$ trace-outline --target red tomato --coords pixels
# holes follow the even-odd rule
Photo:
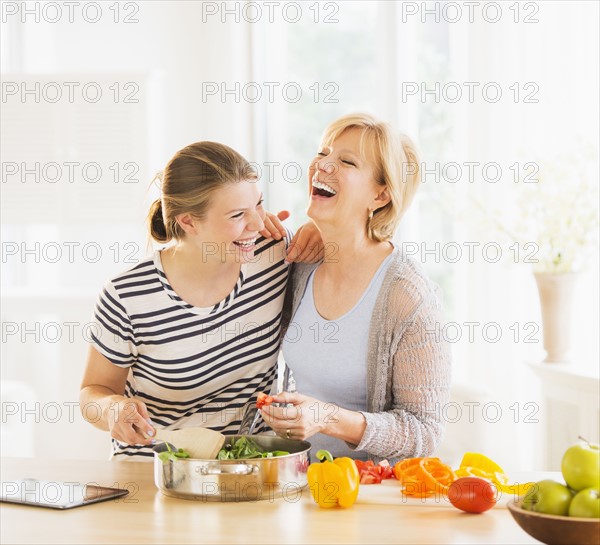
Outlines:
[[[393,476],[393,470],[387,461],[385,460],[376,465],[372,460],[366,461],[354,460],[360,475],[360,480],[361,484],[379,484],[382,480],[392,478]]]
[[[381,483],[382,479],[380,475],[375,472],[371,470],[369,471],[364,471],[360,473],[360,484],[377,484]]]
[[[387,479],[394,478],[393,469],[392,467],[387,460],[384,460],[378,464],[380,468],[382,479]]]
[[[272,396],[266,394],[261,392],[257,396],[256,407],[259,409],[265,406],[272,404],[274,400]]]
[[[454,507],[470,513],[482,513],[492,508],[496,504],[498,491],[494,485],[488,481],[484,479],[476,477],[465,477],[455,480],[450,486],[448,492],[448,498]]]

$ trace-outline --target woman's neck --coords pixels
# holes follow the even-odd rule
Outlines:
[[[381,256],[391,253],[391,243],[371,240],[363,230],[349,230],[345,228],[323,227],[319,226],[325,249],[325,257],[321,266],[328,275],[340,276],[346,274],[362,264],[366,263]]]
[[[165,269],[169,268],[171,273],[176,275],[180,278],[184,278],[188,282],[205,284],[217,281],[227,275],[228,272],[240,269],[240,263],[232,261],[223,261],[221,255],[208,255],[195,246],[184,241],[180,241],[174,246],[163,251],[163,265]]]

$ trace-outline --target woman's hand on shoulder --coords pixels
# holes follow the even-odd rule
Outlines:
[[[267,211],[265,212],[264,225],[264,229],[260,231],[260,234],[266,238],[271,238],[277,240],[287,237],[287,233],[282,223],[281,222],[289,218],[290,214],[288,210],[283,210],[276,215]]]
[[[271,405],[266,406],[261,409],[263,419],[279,436],[296,440],[304,440],[318,433],[327,433],[327,427],[331,424],[337,423],[337,414],[340,408],[335,404],[323,402],[311,397],[296,393],[284,392],[273,396],[274,403],[280,403],[279,407]]]
[[[325,250],[320,231],[312,221],[308,221],[299,228],[288,246],[286,261],[291,263],[294,262],[314,263],[324,258],[324,250]]]
[[[314,263],[324,258],[324,246],[320,232],[312,221],[308,221],[299,228],[293,238],[290,242],[287,250],[286,261],[289,263],[297,262]],[[265,213],[264,223],[265,227],[260,233],[263,237],[279,240],[288,236],[282,222],[291,216],[289,211],[283,210],[275,214],[268,212]]]

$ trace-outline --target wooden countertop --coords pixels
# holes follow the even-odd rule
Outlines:
[[[1,477],[3,482],[24,478],[97,484],[130,489],[130,494],[126,497],[67,510],[61,510],[0,503],[1,543],[77,543],[81,544],[96,543],[323,543],[334,544],[387,543],[434,544],[500,543],[523,544],[539,543],[524,532],[513,520],[508,510],[500,505],[481,515],[471,515],[461,512],[446,504],[420,505],[418,500],[402,502],[397,481],[361,487],[357,503],[350,509],[321,509],[314,504],[307,489],[296,501],[282,499],[235,503],[203,502],[165,497],[153,484],[153,463],[135,462],[108,462],[25,459],[6,458],[1,460]]]

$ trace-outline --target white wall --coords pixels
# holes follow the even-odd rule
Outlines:
[[[105,458],[108,437],[82,421],[75,409],[71,419],[68,404],[76,401],[88,343],[82,333],[103,280],[129,266],[125,244],[135,244],[137,260],[146,252],[143,217],[154,191],[147,192],[147,183],[179,147],[204,139],[226,142],[247,156],[270,160],[292,128],[276,120],[289,118],[290,104],[202,101],[202,82],[245,82],[254,79],[293,79],[297,67],[286,65],[285,23],[272,30],[270,42],[262,27],[210,17],[203,23],[201,2],[137,1],[139,23],[113,23],[105,3],[103,20],[93,25],[82,20],[20,24],[13,19],[3,26],[2,61],[3,81],[101,81],[106,88],[112,81],[138,83],[140,103],[133,105],[102,103],[102,109],[89,104],[2,103],[2,161],[99,161],[103,163],[134,161],[139,167],[138,182],[129,186],[104,181],[98,185],[23,183],[14,177],[2,182],[2,243],[42,244],[97,241],[105,251],[97,264],[84,260],[34,263],[31,256],[2,256],[2,302],[2,369],[3,433],[21,433],[17,441],[3,442],[3,454],[61,457],[69,447],[68,457]],[[509,161],[524,149],[553,154],[570,145],[578,134],[588,135],[598,145],[598,3],[586,2],[539,2],[538,24],[513,24],[508,16],[496,24],[483,23],[450,25],[451,72],[456,81],[469,81],[538,82],[540,104],[459,104],[455,109],[451,160]],[[523,362],[540,357],[540,347],[514,343],[506,335],[498,345],[477,341],[456,347],[454,399],[465,409],[467,402],[498,402],[505,413],[501,422],[489,425],[479,411],[476,422],[468,422],[467,412],[456,426],[451,424],[443,452],[450,458],[467,449],[484,450],[500,460],[510,460],[516,469],[536,467],[535,440],[540,429],[522,421],[525,403],[540,401],[537,380]],[[535,285],[526,267],[461,264],[455,289],[460,302],[455,321],[541,323]],[[416,78],[414,47],[421,29],[417,19],[404,26],[398,22],[400,4],[382,3],[377,35],[363,37],[401,46],[398,51],[382,44],[370,96],[353,97],[357,104],[377,96],[377,107],[411,134],[417,130],[419,104],[399,102],[397,92],[403,81]],[[598,269],[583,279],[577,297],[576,362],[591,365],[598,361]],[[326,46],[319,53],[343,64],[346,53],[335,48],[336,32],[344,28],[344,2],[340,2],[339,25],[320,25]],[[273,193],[275,210],[285,206],[289,187],[279,186]],[[425,238],[407,217],[402,234],[406,240]],[[21,400],[43,403],[30,414],[23,414]],[[53,322],[62,325],[61,341],[51,342]],[[473,237],[473,232],[456,224],[456,236]],[[520,424],[514,424],[513,403],[520,404]],[[335,108],[346,108],[343,85]],[[77,324],[71,337],[65,323]],[[56,403],[63,413],[54,423]],[[110,248],[118,242],[118,259]],[[262,47],[250,54],[250,43]],[[78,449],[69,448],[76,436]],[[26,332],[37,324],[38,332]]]
[[[245,81],[248,77],[245,36],[248,29],[242,24],[222,24],[218,17],[210,17],[203,23],[201,2],[181,2],[154,1],[138,3],[137,23],[114,24],[105,9],[105,15],[97,24],[87,24],[79,19],[73,24],[63,21],[55,24],[45,23],[24,25],[24,38],[23,71],[33,73],[79,73],[83,74],[122,73],[127,82],[138,74],[161,78],[162,95],[149,114],[161,124],[151,129],[149,137],[163,143],[156,151],[162,155],[150,158],[159,169],[177,149],[202,138],[228,142],[243,153],[249,152],[247,117],[243,104],[225,104],[212,102],[209,109],[201,100],[202,82]]]
[[[139,168],[135,183],[127,186],[103,179],[97,185],[85,184],[80,176],[72,183],[49,184],[30,178],[23,184],[18,175],[3,179],[3,243],[33,250],[33,254],[9,255],[3,262],[3,327],[2,364],[3,432],[9,440],[3,442],[3,454],[52,457],[107,458],[109,437],[84,422],[72,404],[76,402],[88,344],[85,333],[98,292],[106,278],[133,265],[128,255],[138,261],[146,252],[143,217],[154,192],[146,192],[151,178],[179,148],[198,140],[224,141],[247,155],[252,152],[247,105],[214,101],[208,106],[202,102],[202,82],[248,80],[246,25],[225,25],[216,17],[202,24],[201,2],[139,2],[138,23],[113,24],[105,2],[101,21],[91,25],[78,16],[72,24],[65,17],[57,23],[35,22],[29,17],[24,25],[10,18],[11,42],[20,47],[3,61],[3,81],[29,84],[59,82],[99,82],[106,95],[98,105],[84,102],[36,103],[33,98],[3,103],[2,161],[36,163],[78,161],[83,164],[94,160],[106,167],[116,162],[133,161]],[[110,103],[108,88],[114,80],[122,87],[130,81],[139,86],[136,104]],[[101,245],[102,260],[93,263],[81,256],[80,248],[89,242]],[[58,245],[65,255],[57,263],[49,263],[43,253]],[[78,243],[73,260],[66,256],[67,243]],[[42,244],[36,255],[35,243]]]

